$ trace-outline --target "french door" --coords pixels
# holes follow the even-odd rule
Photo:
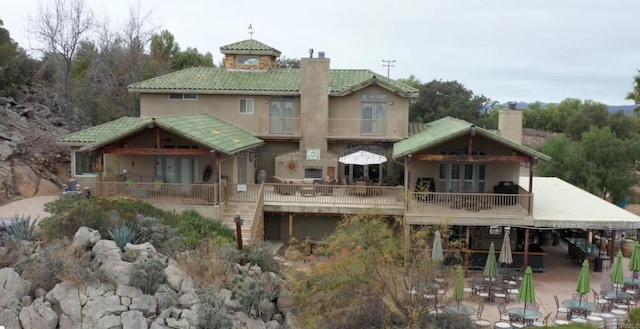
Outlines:
[[[447,192],[458,193],[462,192],[469,193],[484,193],[485,187],[485,164],[459,163],[440,163],[439,184],[439,192]]]

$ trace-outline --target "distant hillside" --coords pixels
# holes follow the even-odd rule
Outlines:
[[[635,108],[635,105],[607,105],[610,112],[615,113],[621,110],[623,110],[625,114],[629,115],[633,113]],[[515,107],[518,109],[528,109],[530,103],[524,102],[518,102],[517,106]],[[548,103],[541,103],[541,108],[546,108]]]

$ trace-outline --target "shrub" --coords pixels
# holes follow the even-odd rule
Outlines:
[[[444,313],[442,314],[428,314],[424,319],[423,317],[423,322],[420,328],[431,329],[449,328],[468,329],[474,329],[475,327],[472,321],[468,318],[453,314],[448,314]]]
[[[198,328],[207,329],[216,329],[233,328],[233,324],[225,306],[223,297],[214,290],[216,289],[210,286],[204,289],[206,290],[201,297],[203,304],[197,309],[198,319]]]
[[[154,258],[148,260],[134,263],[131,273],[130,284],[132,286],[138,287],[146,294],[152,294],[158,285],[165,283],[167,278],[165,272],[164,273],[165,265],[158,259]]]
[[[260,245],[253,245],[247,246],[244,251],[245,257],[249,263],[254,264],[258,266],[264,271],[279,273],[280,271],[280,265],[278,261],[274,259],[273,255],[267,245],[264,244]]]
[[[276,278],[268,273],[263,272],[259,275],[251,276],[244,274],[237,275],[232,281],[233,287],[231,296],[231,300],[237,301],[242,311],[246,313],[254,316],[259,314],[259,304],[265,299],[269,301],[274,301],[277,297],[279,290],[279,284]]]
[[[30,216],[19,215],[15,214],[11,219],[10,224],[6,227],[6,231],[4,234],[15,240],[34,241],[38,236],[38,231],[37,233],[36,228],[37,219],[32,221]]]
[[[177,229],[167,225],[162,224],[159,219],[152,217],[139,216],[137,222],[137,227],[139,243],[149,242],[155,247],[158,252],[167,255],[173,254],[184,250],[184,239]]]
[[[234,272],[235,264],[242,259],[242,253],[229,244],[223,245],[217,245],[212,242],[206,244],[202,244],[195,250],[186,252],[182,254],[176,259],[179,267],[193,278],[198,285],[202,286],[214,284],[215,285],[222,285],[226,277],[230,274]]]
[[[219,240],[232,242],[235,241],[235,236],[233,231],[225,226],[222,222],[204,217],[193,210],[184,211],[180,216],[179,221],[176,227],[179,233],[184,237],[186,246],[191,249],[195,248],[200,244],[208,240]]]
[[[640,308],[635,308],[629,312],[629,323],[634,324],[640,324]]]

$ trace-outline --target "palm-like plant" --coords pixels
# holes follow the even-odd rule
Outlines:
[[[38,232],[36,231],[37,225],[36,227],[37,220],[31,220],[31,216],[17,215],[16,213],[11,219],[10,224],[6,226],[4,234],[16,240],[33,241],[38,237]]]
[[[625,99],[634,101],[636,105],[636,109],[635,110],[636,112],[640,111],[640,70],[638,70],[638,74],[634,76],[634,83],[633,81],[634,86],[632,91],[628,93]]]

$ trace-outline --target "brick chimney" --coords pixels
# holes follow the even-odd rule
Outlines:
[[[498,129],[501,136],[515,143],[522,144],[522,133],[523,115],[523,111],[516,109],[517,102],[509,102],[509,108],[499,110],[499,116]]]
[[[301,129],[303,136],[300,145],[301,154],[305,154],[307,149],[320,149],[322,158],[327,153],[327,144],[326,135],[329,106],[329,82],[330,60],[324,56],[324,52],[319,52],[319,58],[313,58],[313,51],[310,49],[310,58],[301,58],[301,80],[300,95]]]

